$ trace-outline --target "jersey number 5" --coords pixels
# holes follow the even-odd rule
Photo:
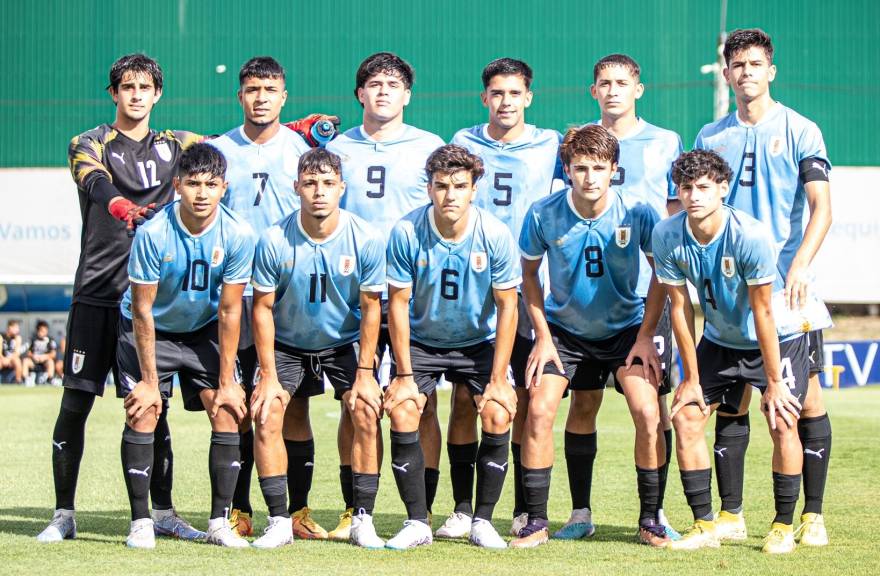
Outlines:
[[[497,206],[507,206],[511,204],[512,198],[512,187],[507,184],[503,184],[500,180],[513,178],[513,173],[495,173],[494,178],[494,189],[505,194],[502,198],[493,198],[493,204]]]

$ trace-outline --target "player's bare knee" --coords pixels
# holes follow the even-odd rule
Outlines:
[[[352,413],[349,420],[352,424],[354,429],[362,432],[371,433],[376,433],[378,430],[378,420],[376,414],[373,409],[365,402],[358,400]]]
[[[421,419],[415,401],[408,400],[393,408],[389,416],[391,423],[392,430],[401,432],[414,431],[418,429]]]
[[[488,402],[480,415],[482,428],[486,432],[497,434],[506,432],[510,427],[511,422],[509,412],[500,405],[494,402]]]

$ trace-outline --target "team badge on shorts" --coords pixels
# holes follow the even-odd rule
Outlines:
[[[771,156],[778,156],[783,152],[784,148],[784,141],[782,137],[776,136],[771,139],[769,148]]]
[[[339,261],[339,271],[342,276],[347,276],[353,273],[355,269],[355,257],[347,255],[341,255]]]
[[[735,273],[735,265],[734,258],[730,256],[723,256],[721,260],[721,269],[724,276],[728,278],[732,278]]]
[[[616,244],[621,248],[627,247],[630,242],[631,236],[631,226],[620,226],[616,228],[615,237]]]
[[[77,375],[82,369],[84,365],[85,356],[84,352],[77,350],[73,351],[71,366],[72,372]]]
[[[172,153],[167,141],[163,140],[155,143],[154,148],[157,154],[163,161],[167,162],[171,161],[172,157]]]
[[[471,267],[474,272],[481,272],[485,270],[487,265],[487,260],[488,260],[486,252],[476,252],[471,254]]]
[[[214,267],[219,266],[223,261],[225,254],[225,250],[221,247],[217,246],[213,248],[211,259],[211,266]]]

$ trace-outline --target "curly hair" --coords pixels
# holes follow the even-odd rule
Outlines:
[[[732,171],[724,159],[715,152],[707,150],[694,150],[682,154],[674,162],[672,168],[672,179],[676,186],[693,182],[705,176],[716,183],[732,180]]]

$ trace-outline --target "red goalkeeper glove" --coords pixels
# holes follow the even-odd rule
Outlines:
[[[294,121],[284,125],[300,134],[307,142],[312,147],[323,147],[337,135],[339,126],[341,122],[339,116],[320,114],[315,113]]]
[[[127,236],[132,237],[135,235],[136,227],[144,223],[155,215],[156,211],[156,203],[151,203],[145,206],[140,206],[122,197],[118,197],[119,199],[112,202],[108,208],[109,213],[115,218],[126,223]]]

